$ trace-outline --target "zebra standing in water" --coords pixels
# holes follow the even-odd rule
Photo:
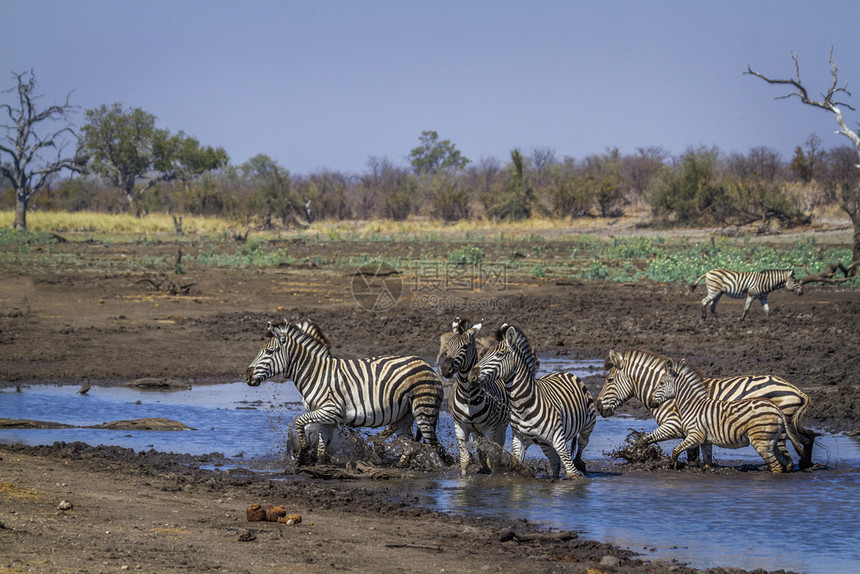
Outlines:
[[[609,371],[596,402],[597,411],[604,417],[611,416],[617,408],[632,396],[638,398],[651,412],[659,427],[648,435],[649,442],[659,442],[672,439],[681,439],[685,436],[675,402],[670,399],[658,406],[652,405],[654,391],[666,369],[667,357],[641,349],[630,349],[620,352],[611,349],[605,366]],[[781,377],[770,375],[746,375],[721,378],[704,378],[709,398],[725,400],[736,400],[748,398],[761,398],[770,400],[781,409],[799,442],[792,441],[795,449],[800,456],[799,466],[801,470],[812,466],[812,452],[815,435],[803,426],[803,418],[810,405],[809,397],[804,392]],[[712,464],[711,445],[706,444],[702,448],[704,465]],[[698,455],[695,448],[687,452],[689,462],[694,462]],[[781,449],[785,448],[783,439]]]
[[[787,424],[785,414],[769,400],[753,398],[731,401],[708,398],[706,383],[699,370],[682,359],[677,363],[668,358],[665,373],[654,392],[653,405],[659,405],[674,397],[686,436],[682,442],[673,449],[672,464],[677,470],[677,459],[682,450],[709,442],[723,448],[741,448],[752,444],[772,473],[792,472],[793,468],[791,460],[778,446],[781,436],[787,432],[793,441],[797,438]]]
[[[766,314],[769,315],[769,307],[767,301],[767,296],[770,292],[784,287],[798,295],[803,295],[801,283],[795,279],[794,270],[766,270],[759,272],[743,272],[721,269],[715,269],[707,272],[690,284],[690,291],[694,291],[704,277],[708,293],[702,300],[702,319],[707,318],[707,307],[710,302],[712,316],[716,319],[715,308],[721,296],[725,294],[733,298],[742,298],[746,295],[746,300],[743,313],[740,320],[744,320],[754,299],[760,300]]]
[[[582,381],[574,375],[566,373],[554,373],[536,380],[531,365],[535,365],[535,357],[522,331],[508,324],[500,342],[483,357],[473,370],[472,375],[477,384],[487,384],[498,379],[503,380],[511,403],[510,423],[513,433],[513,454],[522,463],[529,445],[537,443],[550,461],[553,478],[558,478],[562,463],[568,478],[584,477],[585,465],[581,456],[596,423],[596,413],[593,399]],[[572,457],[574,448],[577,453]]]
[[[418,436],[435,446],[443,458],[445,454],[437,440],[436,429],[442,397],[442,386],[431,366],[420,358],[387,356],[352,360],[332,358],[329,342],[315,323],[305,321],[295,324],[285,323],[278,327],[268,323],[267,330],[268,337],[262,349],[246,370],[245,381],[249,386],[257,386],[271,377],[282,374],[293,381],[303,398],[303,403],[308,412],[294,419],[296,431],[302,450],[308,446],[305,428],[309,423],[320,423],[317,455],[318,460],[323,460],[334,429],[337,424],[359,427],[379,427],[388,425],[399,436],[412,436],[412,423],[417,422]]]
[[[475,339],[481,328],[481,323],[472,326],[469,321],[458,317],[452,324],[452,333],[445,343],[445,357],[440,364],[440,374],[447,379],[454,377],[455,381],[448,398],[448,408],[454,422],[459,449],[461,474],[465,477],[470,458],[467,445],[470,435],[482,436],[503,446],[510,416],[510,404],[502,381],[494,380],[484,385],[479,384],[469,379],[469,373],[478,361],[478,351]],[[490,468],[489,460],[481,460],[482,471]]]

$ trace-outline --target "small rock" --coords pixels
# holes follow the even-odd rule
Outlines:
[[[69,501],[64,499],[59,503],[58,508],[61,511],[67,511],[72,509],[73,508],[73,504]]]
[[[600,566],[610,568],[614,568],[618,566],[620,561],[617,557],[609,555],[605,555],[607,556],[602,557],[600,562]]]
[[[238,536],[237,540],[241,542],[247,542],[256,540],[256,536],[251,530],[245,530]]]
[[[298,524],[302,523],[302,516],[299,514],[286,514],[288,515],[278,517],[277,520],[278,523],[282,523],[290,525],[294,524]]]

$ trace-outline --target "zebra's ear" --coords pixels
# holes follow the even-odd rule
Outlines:
[[[483,324],[479,323],[470,328],[468,331],[469,336],[474,339],[480,330]]]
[[[511,326],[508,326],[504,334],[504,339],[507,344],[512,348],[516,347],[517,341],[517,335],[515,327]]]
[[[609,350],[609,357],[607,362],[611,368],[613,366],[618,369],[623,369],[624,365],[624,361],[621,354],[614,350]]]
[[[672,374],[677,373],[679,365],[685,360],[681,359],[678,364],[672,359],[668,358],[665,365],[667,372]]]
[[[285,340],[285,336],[279,327],[273,326],[269,322],[269,332],[272,337],[276,338],[281,345]]]

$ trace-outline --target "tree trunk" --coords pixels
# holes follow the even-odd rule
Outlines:
[[[16,194],[16,205],[14,221],[14,229],[17,230],[22,231],[26,230],[26,215],[28,199]]]
[[[860,261],[860,210],[856,210],[851,216],[853,227],[853,242],[852,257],[853,261]],[[852,275],[857,273],[856,267],[852,274]]]

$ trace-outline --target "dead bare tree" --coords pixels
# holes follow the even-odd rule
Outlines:
[[[5,132],[0,141],[0,159],[5,154],[9,156],[9,163],[0,162],[0,174],[10,182],[16,194],[16,207],[14,225],[15,230],[26,230],[26,211],[30,199],[49,182],[52,176],[65,169],[80,171],[88,161],[82,157],[62,157],[64,147],[77,138],[68,118],[75,108],[69,104],[68,95],[64,104],[55,104],[41,110],[37,109],[36,101],[41,97],[35,93],[37,85],[33,71],[26,73],[12,73],[18,84],[3,93],[17,93],[18,105],[0,104],[0,110],[5,110],[9,121],[0,126]],[[39,135],[36,130],[43,125],[50,125],[62,122],[58,130],[56,125],[45,135]],[[41,154],[56,149],[56,159],[44,159]]]
[[[755,71],[749,66],[745,73],[760,78],[770,84],[785,85],[793,87],[795,91],[776,99],[787,99],[793,97],[798,97],[802,103],[828,111],[834,114],[839,127],[836,133],[841,134],[851,140],[858,153],[858,169],[860,169],[860,137],[856,132],[849,129],[843,116],[842,107],[856,112],[854,107],[844,102],[836,100],[842,94],[851,97],[850,93],[845,86],[839,87],[838,82],[838,70],[833,58],[833,48],[831,48],[829,59],[833,81],[821,100],[817,100],[810,97],[800,78],[798,57],[796,53],[792,52],[795,68],[795,77],[791,79],[773,79]],[[850,216],[853,226],[853,263],[849,266],[852,275],[856,274],[860,260],[860,177],[857,185],[852,186],[845,186],[840,190],[839,199],[840,207]]]

